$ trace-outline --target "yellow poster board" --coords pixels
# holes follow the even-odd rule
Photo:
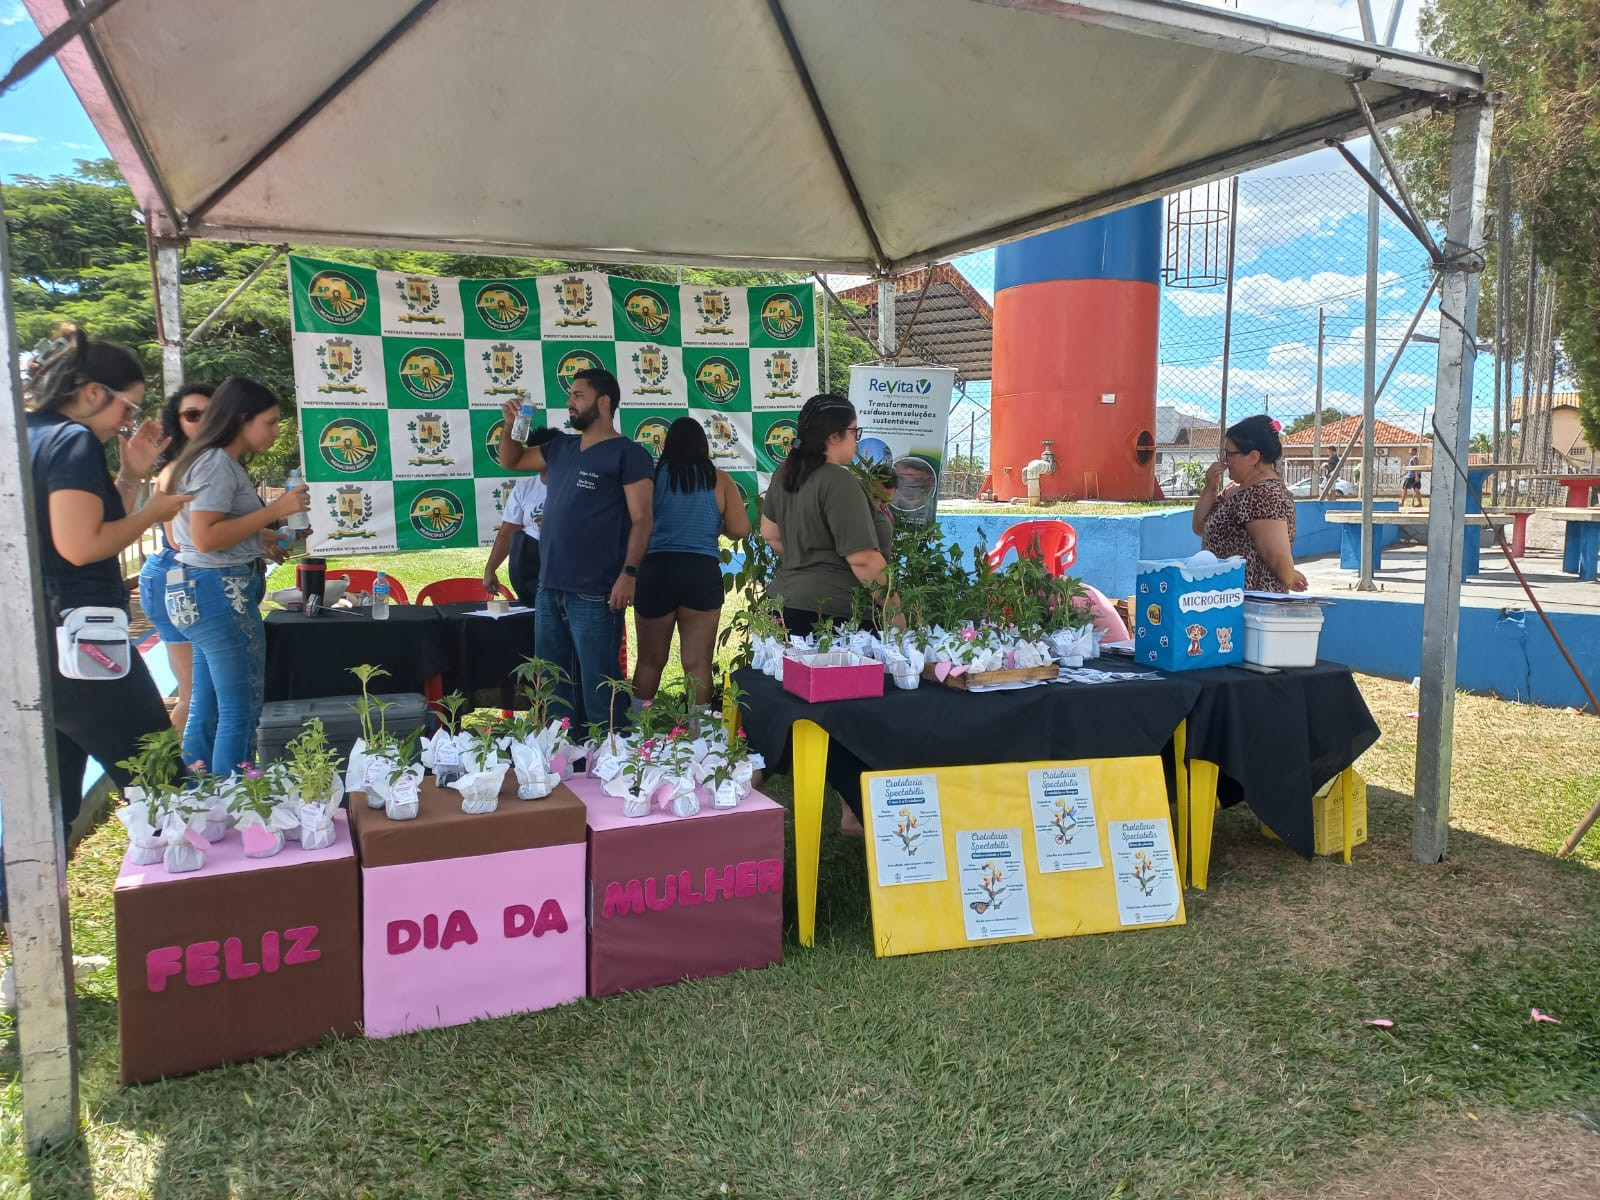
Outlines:
[[[1185,924],[1182,885],[1170,825],[1162,761],[1158,756],[1062,762],[1012,763],[867,773],[861,781],[875,952],[881,957],[1009,942]]]

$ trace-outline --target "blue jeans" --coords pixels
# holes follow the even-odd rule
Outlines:
[[[167,615],[165,597],[167,574],[177,564],[175,550],[164,548],[145,560],[139,576],[139,592],[141,609],[163,642],[168,644],[189,642],[188,633],[174,625]]]
[[[559,686],[552,711],[555,716],[571,716],[575,725],[587,722],[606,724],[608,719],[620,723],[625,721],[628,708],[625,697],[604,686],[604,680],[623,677],[619,661],[623,628],[623,612],[611,610],[608,595],[593,596],[580,593],[540,588],[536,605],[535,646],[537,656],[563,669],[573,681]]]
[[[183,751],[186,762],[202,761],[216,775],[233,774],[241,763],[252,761],[263,696],[265,641],[260,605],[264,595],[264,577],[249,565],[221,568],[187,568],[187,578],[194,583],[198,620],[186,630],[193,647],[193,686],[190,710],[184,733]],[[207,737],[206,730],[215,729],[214,737]]]

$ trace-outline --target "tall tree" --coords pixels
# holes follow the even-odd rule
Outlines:
[[[1600,3],[1589,0],[1432,0],[1418,22],[1427,50],[1444,58],[1483,64],[1490,87],[1504,94],[1495,118],[1494,151],[1497,166],[1510,171],[1514,188],[1514,206],[1541,266],[1555,271],[1558,327],[1564,352],[1581,390],[1580,416],[1590,445],[1600,445]],[[1435,218],[1445,213],[1450,120],[1437,118],[1403,130],[1395,141],[1420,201]],[[1480,310],[1486,322],[1493,308],[1487,301]]]

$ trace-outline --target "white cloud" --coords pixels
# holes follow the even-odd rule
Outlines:
[[[1322,307],[1331,315],[1342,315],[1359,306],[1365,287],[1365,275],[1334,272],[1318,272],[1309,276],[1285,279],[1268,274],[1240,276],[1235,283],[1235,314],[1269,318],[1284,308],[1303,308]],[[1185,315],[1191,317],[1221,316],[1225,309],[1225,290],[1219,287],[1205,290],[1168,289],[1164,294]],[[1387,291],[1401,278],[1397,272],[1385,271],[1378,276],[1380,289]]]
[[[31,145],[37,143],[38,139],[32,136],[4,132],[0,132],[0,143],[23,145]]]
[[[13,26],[28,20],[28,14],[19,0],[5,0],[4,4],[0,4],[0,26]]]

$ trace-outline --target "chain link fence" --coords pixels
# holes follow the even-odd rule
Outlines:
[[[1239,178],[1232,335],[1225,334],[1226,286],[1214,270],[1193,272],[1218,280],[1199,287],[1163,286],[1156,400],[1157,477],[1168,496],[1189,495],[1220,448],[1226,350],[1226,424],[1262,412],[1282,422],[1286,452],[1282,470],[1290,487],[1314,495],[1332,464],[1336,494],[1358,494],[1364,384],[1367,188],[1347,169],[1295,174],[1291,164]],[[1385,206],[1379,205],[1377,270],[1375,483],[1379,496],[1396,497],[1414,457],[1425,481],[1429,467],[1439,320],[1433,270],[1424,249]],[[1471,449],[1476,463],[1527,463],[1529,472],[1549,472],[1588,464],[1578,440],[1575,398],[1569,410],[1561,402],[1545,311],[1545,282],[1538,282],[1529,307],[1526,254],[1518,249],[1508,276],[1515,313],[1510,387],[1495,350],[1493,305],[1485,293],[1474,382]],[[989,465],[990,380],[964,370],[951,409],[947,446],[946,495],[975,497]],[[848,362],[875,361],[876,351],[853,333],[876,335],[876,311],[844,300],[824,327],[837,386],[847,386]],[[952,366],[967,350],[970,330],[943,311],[920,318],[905,347],[907,360]],[[976,298],[966,323],[992,322],[994,254],[986,251],[950,263]],[[1553,485],[1504,471],[1496,486],[1526,498],[1546,499]],[[903,327],[919,297],[915,288],[900,291],[896,312]],[[853,331],[840,315],[842,309],[859,309]],[[870,298],[870,285],[853,294]]]

